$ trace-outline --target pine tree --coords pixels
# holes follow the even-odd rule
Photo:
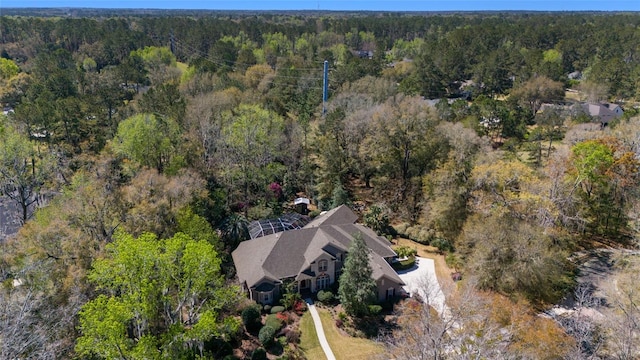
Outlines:
[[[361,234],[357,232],[349,248],[348,254],[346,259],[343,273],[340,278],[340,285],[338,291],[340,300],[347,314],[358,317],[368,314],[368,306],[374,302],[376,298],[376,284],[372,276],[372,269],[369,262],[369,250],[364,241]]]

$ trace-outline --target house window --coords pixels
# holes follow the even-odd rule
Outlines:
[[[390,288],[387,290],[386,299],[388,300],[392,299],[395,295],[395,288]]]
[[[309,288],[311,284],[309,279],[304,279],[301,281],[300,288],[303,289],[307,289]]]
[[[271,303],[272,299],[271,298],[271,292],[263,292],[265,293],[261,293],[261,302],[265,304],[267,304]]]
[[[316,278],[316,291],[322,290],[326,288],[330,285],[330,278],[328,275],[324,274],[319,276]]]
[[[328,261],[326,260],[320,260],[318,266],[318,271],[321,272],[326,272],[328,267]]]

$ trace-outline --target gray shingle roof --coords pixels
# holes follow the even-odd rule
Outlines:
[[[242,242],[232,254],[239,280],[246,283],[248,287],[255,286],[265,278],[276,280],[295,276],[309,269],[311,263],[324,253],[334,258],[338,252],[346,252],[355,234],[360,233],[368,247],[372,250],[372,262],[373,276],[376,280],[383,276],[402,282],[395,272],[383,258],[395,256],[395,252],[391,249],[387,240],[378,236],[370,229],[362,225],[354,223],[358,218],[347,206],[341,206],[332,210],[317,218],[302,229],[286,231]]]

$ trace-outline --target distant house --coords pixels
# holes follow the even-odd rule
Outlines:
[[[622,108],[616,104],[607,103],[601,104],[596,104],[586,103],[584,104],[580,104],[578,110],[592,117],[596,121],[600,123],[601,127],[607,127],[611,121],[623,115],[624,112]]]
[[[242,242],[232,254],[239,281],[251,299],[263,304],[275,304],[282,293],[282,286],[287,282],[293,282],[295,291],[311,294],[330,287],[336,282],[341,274],[351,241],[359,234],[370,249],[369,260],[373,271],[372,276],[376,283],[378,300],[382,301],[395,297],[401,290],[404,284],[389,263],[398,255],[389,247],[389,242],[367,227],[355,223],[357,216],[347,206],[340,206],[316,218],[301,229],[281,232]]]

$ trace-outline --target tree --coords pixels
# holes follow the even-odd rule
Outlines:
[[[138,114],[123,121],[119,124],[116,136],[112,141],[112,145],[116,153],[135,161],[144,166],[148,166],[156,169],[160,172],[166,171],[175,171],[180,165],[182,158],[179,154],[176,154],[180,137],[180,130],[176,121],[170,118],[158,117],[151,114]]]
[[[467,270],[477,278],[477,287],[483,290],[490,290],[509,295],[521,295],[533,304],[554,303],[560,299],[572,284],[570,267],[562,248],[553,243],[552,239],[540,228],[509,216],[499,217],[495,215],[485,216],[476,215],[466,221],[459,240],[459,247],[465,256]]]
[[[273,112],[263,109],[256,105],[242,105],[223,114],[224,124],[221,130],[221,135],[223,146],[220,154],[224,161],[224,166],[220,169],[224,180],[232,190],[239,191],[243,202],[246,218],[249,205],[254,201],[251,194],[263,189],[275,179],[280,178],[283,174],[283,166],[276,161],[280,155],[284,122],[282,118]]]
[[[425,208],[425,217],[444,239],[455,240],[471,211],[468,203],[471,198],[472,184],[469,180],[475,161],[477,153],[488,149],[488,143],[482,140],[473,130],[466,128],[459,123],[454,124],[446,122],[438,126],[437,133],[446,139],[450,148],[446,160],[435,169],[423,177],[424,196],[426,201]]]
[[[141,358],[179,357],[189,353],[203,355],[203,344],[213,338],[234,335],[241,323],[234,319],[222,319],[221,312],[237,303],[238,289],[224,286],[220,275],[220,260],[212,245],[205,240],[195,241],[185,234],[179,233],[169,239],[159,240],[154,234],[146,233],[137,238],[120,231],[106,248],[106,257],[95,261],[93,268],[88,277],[103,293],[86,304],[80,313],[80,328],[82,335],[77,339],[76,350],[80,355],[87,356],[95,355],[110,358]]]
[[[629,198],[637,186],[639,180],[638,173],[640,169],[640,163],[637,159],[635,153],[615,139],[608,138],[580,142],[571,148],[572,153],[570,175],[582,201],[582,212],[593,232],[614,235],[623,235],[628,225],[626,211],[630,203]]]
[[[362,234],[358,233],[353,235],[353,239],[349,247],[348,255],[346,259],[342,275],[339,280],[339,288],[338,292],[340,300],[348,315],[360,317],[368,314],[368,306],[376,301],[376,284],[372,277],[372,269],[369,260],[369,249],[363,239]]]
[[[394,201],[404,201],[411,190],[418,193],[420,189],[412,189],[414,181],[418,179],[434,166],[442,150],[440,139],[434,138],[435,122],[429,109],[424,101],[416,97],[407,97],[398,95],[391,98],[373,114],[373,124],[372,135],[367,138],[366,145],[372,154],[372,159],[378,169],[378,173],[382,176],[400,181],[399,187],[395,184],[390,186],[396,188]]]
[[[20,206],[22,224],[29,219],[33,212],[32,205],[38,201],[38,196],[40,191],[53,172],[54,163],[47,152],[39,152],[35,144],[11,126],[0,122],[0,192],[7,196]]]
[[[524,107],[526,107],[531,110],[531,117],[535,116],[542,104],[564,99],[564,87],[562,83],[554,81],[544,76],[538,76],[532,78],[520,85],[514,88],[511,93],[511,97],[515,98]]]
[[[19,73],[20,69],[15,63],[15,62],[9,59],[1,58],[0,59],[0,79],[4,80],[8,80],[10,79]]]
[[[378,235],[382,235],[389,234],[391,229],[390,224],[388,213],[388,210],[383,207],[379,205],[372,205],[369,210],[369,211],[364,214],[364,222],[366,226],[374,230]]]
[[[222,228],[222,238],[226,246],[229,250],[229,252],[233,251],[237,247],[239,243],[250,238],[248,227],[249,222],[247,220],[244,216],[234,213],[226,218],[223,223]]]

